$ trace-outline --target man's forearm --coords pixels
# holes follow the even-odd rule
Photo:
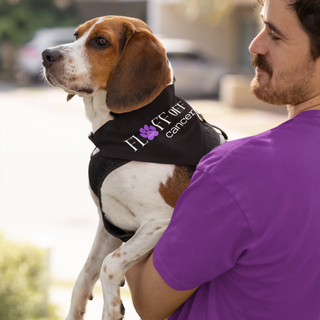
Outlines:
[[[132,267],[126,274],[126,278],[131,291],[133,302],[138,313],[143,320],[162,320],[167,318],[173,314],[196,290],[197,288],[187,291],[177,291],[168,286],[161,277],[153,265],[153,254]]]

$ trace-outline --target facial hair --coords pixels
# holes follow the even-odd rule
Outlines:
[[[266,56],[258,54],[252,54],[252,64],[254,68],[258,67],[266,72],[266,74],[256,74],[250,85],[250,92],[254,94],[258,99],[271,104],[278,105],[296,105],[310,98],[310,95],[314,88],[311,86],[309,81],[315,69],[315,64],[310,56],[310,61],[306,61],[305,65],[298,65],[287,70],[281,71],[275,76],[274,71]]]

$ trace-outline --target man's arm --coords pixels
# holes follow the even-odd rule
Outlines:
[[[177,291],[168,286],[161,277],[153,265],[153,253],[151,255],[132,267],[126,274],[126,278],[131,291],[134,306],[140,316],[144,320],[164,320],[170,316],[195,292],[197,288],[186,291]]]

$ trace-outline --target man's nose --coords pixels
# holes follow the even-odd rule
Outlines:
[[[267,55],[268,51],[266,40],[265,29],[264,29],[254,38],[249,47],[249,51],[252,53],[263,55]]]
[[[59,50],[55,49],[46,49],[46,50],[42,52],[43,66],[47,68],[54,64],[55,62],[59,61],[62,56],[61,52]]]

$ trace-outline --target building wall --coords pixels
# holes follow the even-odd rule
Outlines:
[[[235,6],[231,12],[220,20],[220,22],[216,23],[208,21],[205,17],[199,17],[195,20],[191,21],[187,19],[186,15],[182,13],[181,3],[163,3],[159,6],[159,0],[153,0],[150,2],[158,1],[157,8],[158,19],[157,24],[151,25],[151,28],[154,27],[154,33],[159,34],[173,38],[178,38],[189,39],[197,42],[201,48],[211,55],[224,61],[232,63],[240,63],[250,67],[250,55],[248,51],[248,47],[251,41],[258,32],[259,11],[254,9],[251,5],[247,5]]]
[[[161,24],[160,33],[169,37],[189,39],[197,42],[206,52],[215,57],[229,62],[233,62],[237,60],[237,41],[238,31],[235,24],[234,25],[233,13],[229,16],[227,16],[217,25],[210,24],[203,19],[199,18],[193,21],[190,21],[182,14],[180,5],[163,5],[161,9]]]
[[[118,15],[129,16],[134,17],[146,21],[147,19],[147,0],[135,0],[137,1],[130,0],[126,0],[120,1],[116,0],[112,1],[90,0],[82,0],[80,1],[76,1],[75,4],[78,16],[84,21],[98,17],[108,15]]]

